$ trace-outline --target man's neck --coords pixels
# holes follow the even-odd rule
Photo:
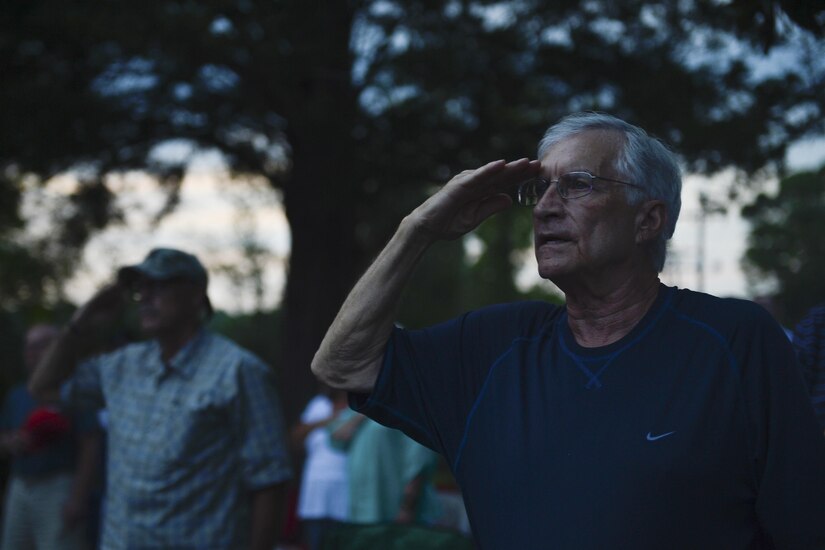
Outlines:
[[[566,293],[568,321],[571,331],[577,342],[584,347],[598,347],[608,345],[619,340],[630,332],[647,313],[657,298],[660,285],[657,274],[652,274],[628,278],[617,284],[600,288],[580,287]]]
[[[182,326],[179,330],[166,332],[155,336],[161,350],[161,358],[164,363],[168,363],[184,346],[194,338],[200,329],[199,325]]]

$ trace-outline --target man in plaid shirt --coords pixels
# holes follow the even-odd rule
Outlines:
[[[120,269],[115,283],[104,288],[77,312],[30,380],[30,390],[35,394],[52,390],[65,380],[63,395],[69,402],[106,406],[109,416],[108,486],[102,540],[104,548],[272,549],[277,536],[283,502],[284,483],[292,476],[284,441],[282,416],[271,370],[253,354],[202,328],[212,311],[206,292],[207,272],[193,255],[171,249],[154,249],[141,264]],[[96,329],[117,319],[130,292],[137,298],[141,329],[151,338],[81,362],[85,350],[93,344]]]

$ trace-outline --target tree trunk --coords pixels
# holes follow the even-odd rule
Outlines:
[[[360,199],[357,158],[353,151],[352,129],[358,112],[357,95],[351,80],[352,60],[349,50],[352,15],[350,2],[321,2],[311,29],[295,30],[294,39],[299,82],[289,106],[289,139],[292,150],[293,170],[284,188],[285,209],[291,227],[292,239],[285,299],[285,338],[283,347],[281,390],[287,423],[294,422],[310,397],[317,391],[318,385],[310,370],[310,363],[323,337],[363,264],[355,233],[357,204]]]
[[[355,241],[354,198],[343,193],[332,193],[338,200],[316,196],[325,192],[315,181],[334,181],[345,176],[318,153],[308,152],[303,159],[296,155],[294,175],[296,183],[291,187],[289,197],[285,202],[292,232],[292,240],[285,300],[285,335],[281,385],[286,417],[290,423],[296,419],[302,408],[317,389],[317,383],[310,370],[310,363],[326,331],[355,280],[361,262]]]

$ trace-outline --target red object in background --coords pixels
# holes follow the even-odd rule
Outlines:
[[[301,539],[301,529],[300,520],[297,515],[297,505],[299,493],[299,486],[295,483],[289,483],[287,490],[287,505],[286,516],[282,533],[280,535],[279,540],[290,543],[298,543]]]
[[[35,452],[47,447],[53,443],[65,437],[71,430],[71,423],[68,417],[64,415],[54,408],[45,406],[34,409],[23,424],[22,429],[29,437],[30,443],[28,450],[30,452]]]

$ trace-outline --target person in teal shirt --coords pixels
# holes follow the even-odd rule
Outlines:
[[[349,522],[363,524],[390,522],[431,524],[437,517],[438,509],[431,477],[439,458],[437,454],[417,443],[399,431],[385,427],[351,410],[344,410],[334,423],[329,424],[332,444],[348,451],[349,483],[350,489]]]

